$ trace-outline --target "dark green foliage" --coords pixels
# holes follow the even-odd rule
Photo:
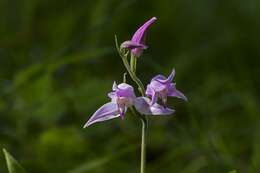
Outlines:
[[[189,102],[185,103],[177,99],[169,99],[169,104],[176,109],[176,115],[167,117],[150,117],[149,122],[148,161],[147,172],[152,173],[162,172],[193,173],[217,173],[228,172],[235,169],[239,173],[260,173],[260,103],[259,99],[260,51],[260,0],[199,0],[195,1],[187,0],[91,0],[54,0],[0,0],[0,147],[8,148],[30,173],[60,173],[64,172],[75,173],[87,172],[96,173],[131,173],[139,171],[140,122],[129,113],[124,121],[118,119],[92,126],[86,129],[82,128],[85,122],[98,107],[109,100],[106,95],[110,90],[114,81],[122,81],[125,70],[115,48],[113,35],[117,34],[119,42],[129,39],[137,27],[150,17],[157,16],[158,19],[147,35],[147,43],[149,48],[138,61],[138,76],[147,84],[151,77],[159,73],[166,75],[175,67],[177,87],[188,97]],[[0,172],[6,172],[6,166],[3,157],[0,157]]]

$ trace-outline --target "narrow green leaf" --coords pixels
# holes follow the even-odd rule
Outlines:
[[[116,48],[119,54],[121,54],[121,53],[118,43],[117,35],[113,36],[115,37],[115,42]]]
[[[6,151],[8,150],[3,149],[3,150],[5,157],[9,173],[26,173],[26,172],[22,166]]]
[[[123,82],[126,83],[127,72],[126,74],[126,71],[123,75]]]

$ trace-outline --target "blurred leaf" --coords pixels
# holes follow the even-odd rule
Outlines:
[[[84,173],[93,171],[93,170],[105,165],[106,164],[111,161],[116,159],[121,156],[126,154],[136,149],[137,145],[131,145],[133,146],[128,146],[128,147],[122,150],[117,152],[118,153],[113,153],[110,155],[103,158],[100,158],[92,160],[89,161],[68,172],[69,173]]]
[[[84,157],[84,153],[85,147],[88,147],[88,144],[80,134],[78,129],[70,127],[71,128],[53,128],[49,129],[42,133],[36,142],[36,158],[39,158],[38,163],[45,165],[43,169],[42,167],[43,172],[55,173],[57,168],[59,171],[64,171],[71,168],[74,164],[80,161]],[[52,169],[54,166],[56,169]]]
[[[235,170],[231,170],[233,171],[229,171],[228,173],[237,173],[237,171]]]
[[[6,151],[8,150],[3,149],[3,150],[5,157],[7,165],[9,172],[10,173],[26,173],[26,172],[18,162]]]
[[[202,156],[200,157],[199,157],[195,159],[194,159],[187,165],[185,167],[181,172],[182,173],[195,173],[200,171],[201,169],[202,168],[206,166],[207,164],[206,158]]]
[[[28,83],[30,79],[34,76],[35,76],[40,72],[41,72],[44,66],[44,64],[34,64],[32,65],[27,68],[16,74],[14,81],[14,85],[17,87],[19,87],[23,84],[24,84]]]
[[[260,130],[259,127],[256,131],[255,139],[254,141],[253,148],[253,152],[251,160],[251,172],[256,173],[260,171]]]
[[[105,55],[109,53],[111,53],[111,48],[107,47],[103,48],[99,48],[90,50],[87,50],[75,53],[76,54],[68,55],[63,57],[59,60],[57,60],[48,64],[47,65],[49,72],[51,73],[58,69],[59,68],[65,65],[72,64],[81,63],[84,61],[90,60],[96,58],[100,58]]]
[[[47,75],[51,74],[57,70],[58,69],[65,65],[79,63],[83,62],[81,61],[92,60],[90,59],[101,57],[111,52],[111,49],[106,47],[107,48],[100,48],[92,50],[88,50],[80,52],[78,52],[74,54],[65,56],[53,62],[47,63],[42,63],[30,65],[30,66],[22,70],[16,74],[14,79],[15,85],[16,87],[20,87],[23,84],[27,84],[34,81],[38,77],[42,75]]]
[[[68,172],[69,173],[82,173],[91,172],[92,170],[102,166],[103,165],[110,161],[111,159],[107,157],[103,158],[102,158],[91,160],[85,164],[82,165]]]

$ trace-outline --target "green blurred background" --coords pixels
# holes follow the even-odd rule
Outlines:
[[[177,110],[175,116],[161,117],[153,117],[149,118],[148,158],[147,173],[225,173],[236,168],[239,173],[260,173],[260,109],[259,105],[260,45],[260,0],[161,0],[72,0],[0,0],[0,147],[8,149],[30,173],[121,173],[133,173],[139,171],[140,121],[129,113],[124,121],[117,119],[94,125],[86,129],[82,128],[85,122],[98,107],[109,100],[106,95],[110,90],[114,80],[120,82],[125,71],[114,45],[114,33],[118,36],[120,42],[127,40],[143,22],[153,16],[159,18],[148,33],[147,43],[150,47],[138,61],[138,75],[146,85],[152,77],[159,73],[168,75],[173,67],[176,69],[176,78],[177,86],[189,99],[188,103],[175,99],[169,99],[169,104]],[[7,172],[3,155],[0,155],[0,172]]]

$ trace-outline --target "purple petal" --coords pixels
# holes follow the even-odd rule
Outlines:
[[[148,84],[146,90],[146,95],[150,97],[152,98],[150,99],[152,99],[150,104],[152,105],[157,102],[158,98],[158,96],[155,91],[151,86],[152,85]]]
[[[145,94],[149,96],[152,96],[154,92],[154,91],[151,87],[149,83],[146,88],[146,93]]]
[[[111,102],[116,102],[117,98],[117,95],[115,91],[118,90],[118,87],[115,81],[114,82],[112,88],[112,92],[110,92],[108,93],[108,97],[111,98]]]
[[[153,105],[157,102],[158,98],[158,94],[155,92],[154,91],[151,97],[152,99],[150,103],[152,105]]]
[[[122,48],[133,49],[138,48],[142,49],[146,49],[149,47],[147,46],[146,45],[131,41],[126,41],[122,43],[120,47]]]
[[[156,17],[154,17],[152,18],[143,24],[134,34],[131,40],[133,42],[141,44],[145,44],[145,38],[146,32],[147,30],[150,26],[156,19]],[[134,57],[138,57],[142,54],[143,50],[142,48],[134,48],[136,49],[132,49],[131,52]]]
[[[157,75],[154,77],[153,77],[151,81],[158,80],[156,81],[161,81],[166,80],[168,79],[164,76],[160,74],[158,75]]]
[[[110,92],[109,94],[108,92],[108,97],[111,98],[111,102],[116,103],[117,101],[117,97],[116,92]]]
[[[108,102],[110,103],[107,103],[100,107],[91,117],[84,126],[84,128],[85,128],[95,123],[108,120],[111,119],[116,118],[120,116],[119,110],[117,104],[112,102]]]
[[[172,81],[175,75],[175,69],[172,69],[172,71],[170,75],[168,76],[167,81]]]
[[[124,83],[122,83],[117,86],[117,90],[116,92],[117,96],[122,97],[131,97],[129,98],[135,97],[134,90],[134,89],[131,85]]]
[[[163,106],[156,103],[152,105],[151,104],[151,100],[149,98],[145,97],[139,97],[135,99],[134,107],[135,105],[136,110],[142,114],[147,115],[169,115],[175,112],[174,111],[174,110]]]
[[[154,81],[151,81],[150,86],[155,92],[160,92],[166,89],[167,88],[167,84],[166,86],[165,84],[160,82],[156,80],[152,80]]]
[[[176,89],[175,85],[172,83],[168,89],[168,96],[175,97],[182,99],[186,101],[189,100],[187,98],[183,93]]]
[[[144,42],[144,37],[147,30],[150,26],[150,25],[158,18],[154,17],[152,18],[143,24],[134,34],[131,40],[132,41],[134,42],[143,44]]]
[[[112,88],[113,92],[114,91],[118,89],[118,87],[115,81],[114,82]]]
[[[122,83],[118,85],[118,89],[122,90],[126,90],[133,91],[134,90],[132,86],[126,83]]]
[[[152,113],[151,115],[169,115],[174,113],[175,112],[174,110],[163,106],[156,103],[150,107],[150,109]]]
[[[175,69],[173,69],[171,73],[168,77],[169,78],[167,78],[162,75],[158,75],[151,80],[156,80],[160,82],[161,83],[166,84],[167,83],[171,83],[175,75]]]
[[[149,99],[145,97],[137,97],[134,102],[134,105],[137,111],[142,114],[147,115],[151,114],[150,107],[150,99]]]

